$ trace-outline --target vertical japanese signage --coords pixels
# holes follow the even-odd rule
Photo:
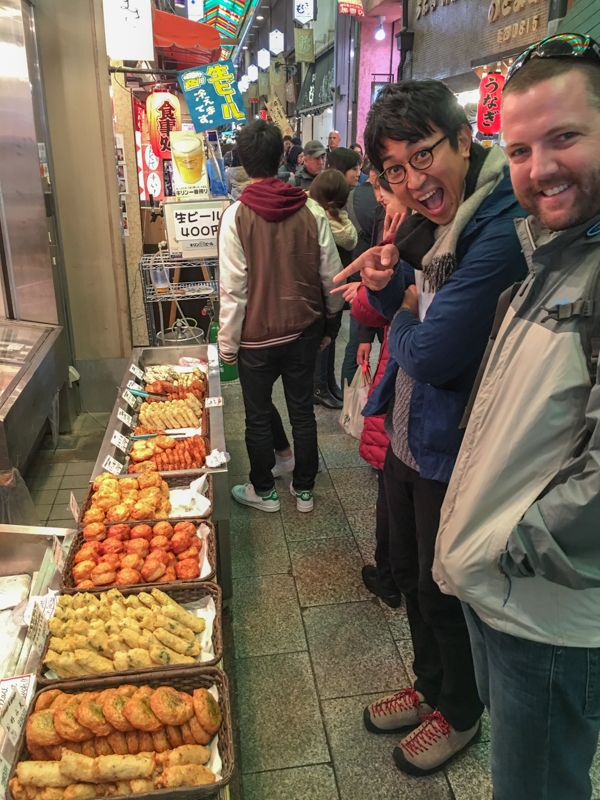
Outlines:
[[[505,81],[505,77],[500,74],[490,73],[483,78],[480,84],[480,97],[477,112],[477,127],[480,132],[487,135],[497,134],[501,128],[501,110],[502,92]]]
[[[178,81],[184,93],[196,132],[202,132],[224,124],[246,122],[243,99],[239,91],[232,60],[219,62],[192,68],[178,73]]]
[[[294,19],[302,24],[312,21],[314,17],[314,0],[294,0]]]
[[[111,58],[117,60],[145,60],[152,61],[154,57],[154,49],[151,0],[103,0],[104,23],[107,54]]]
[[[179,100],[176,96],[168,92],[155,92],[148,96],[146,103],[150,140],[153,152],[158,158],[171,159],[171,150],[170,135],[172,131],[177,131],[181,129],[181,114]]]

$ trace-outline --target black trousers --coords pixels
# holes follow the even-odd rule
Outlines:
[[[389,554],[391,573],[396,586],[405,595],[407,613],[415,655],[413,668],[417,678],[414,688],[423,694],[428,704],[437,709],[457,731],[464,731],[473,726],[482,714],[483,706],[477,691],[469,636],[461,605],[457,598],[442,593],[431,575],[441,508],[448,484],[422,478],[418,472],[408,467],[394,455],[389,445],[383,469],[389,519]]]
[[[274,449],[283,450],[288,446],[279,415],[272,402],[272,386],[278,378],[282,377],[287,407],[293,434],[295,453],[295,466],[293,474],[293,486],[298,491],[312,491],[318,468],[317,428],[313,405],[313,377],[317,352],[322,339],[323,321],[319,320],[297,339],[287,344],[274,347],[257,349],[239,349],[238,370],[244,400],[246,420],[245,438],[250,464],[250,481],[258,495],[267,496],[275,486],[271,470],[275,463]]]

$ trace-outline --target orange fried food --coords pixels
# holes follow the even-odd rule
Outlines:
[[[196,744],[195,739],[191,731],[190,723],[185,723],[179,727],[181,727],[181,731],[182,737],[184,744]]]
[[[147,752],[153,752],[154,747],[152,737],[150,733],[143,731],[138,731],[139,751],[140,753]]]
[[[50,760],[50,754],[47,749],[41,746],[30,743],[29,742],[27,746],[33,761],[46,761]]]
[[[206,688],[194,689],[193,696],[193,706],[196,717],[203,729],[212,735],[216,734],[222,722],[222,714],[218,704]]]
[[[170,540],[164,536],[155,536],[150,542],[150,551],[159,550],[163,550],[166,552],[170,551],[171,545]]]
[[[140,752],[139,743],[139,739],[138,732],[135,730],[129,732],[125,734],[128,751],[129,755],[135,755]]]
[[[50,689],[50,690],[43,692],[37,699],[35,707],[35,711],[39,711],[44,710],[52,706],[56,698],[62,695],[64,693],[59,689]]]
[[[132,519],[136,520],[147,519],[152,519],[154,515],[154,509],[153,505],[142,501],[138,501],[131,509],[130,515]]]
[[[85,741],[81,743],[82,754],[90,758],[95,758],[99,754],[96,749],[95,743],[96,739],[91,739]]]
[[[194,523],[188,522],[180,522],[175,525],[174,529],[175,533],[183,533],[187,532],[192,537],[196,535],[196,527]]]
[[[178,578],[182,580],[191,580],[200,576],[200,569],[198,560],[194,558],[186,558],[185,560],[179,561],[175,567],[175,571]]]
[[[113,733],[107,736],[107,741],[115,754],[120,755],[126,755],[129,753],[127,745],[126,734],[119,731],[114,731]]]
[[[120,554],[107,554],[102,556],[101,556],[98,562],[100,564],[107,564],[111,566],[116,571],[119,567],[121,562],[121,558]]]
[[[85,541],[102,541],[106,536],[107,531],[104,524],[96,522],[97,523],[91,523],[83,529],[83,537]]]
[[[171,567],[172,566],[174,567],[177,562],[178,558],[173,552],[170,552],[166,553],[168,560],[167,567]]]
[[[72,572],[74,581],[77,583],[91,579],[92,573],[96,566],[96,560],[86,560],[76,564],[73,568]]]
[[[116,730],[126,732],[133,730],[133,726],[129,722],[123,714],[123,708],[128,699],[126,696],[119,694],[117,689],[111,689],[105,691],[102,696],[102,709],[105,717]]]
[[[65,742],[64,747],[72,752],[79,753],[77,754],[82,754],[83,748],[84,743],[74,742]],[[93,741],[92,739],[88,741]]]
[[[111,525],[107,533],[107,538],[117,538],[123,541],[127,541],[130,537],[130,529],[128,525],[124,523],[118,523],[120,524]]]
[[[141,576],[145,582],[149,583],[157,581],[160,577],[166,573],[167,567],[161,562],[157,560],[150,560],[148,559],[141,571]]]
[[[212,735],[207,732],[201,725],[198,721],[195,715],[189,722],[191,732],[197,744],[203,745],[207,745],[210,741],[212,739]]]
[[[26,728],[26,737],[27,743],[39,746],[50,746],[62,744],[63,738],[56,728],[54,722],[54,713],[50,708],[43,710],[34,712],[27,721]]]
[[[169,497],[170,492],[168,483],[166,481],[162,480],[160,486],[161,494],[163,498],[168,499]]]
[[[171,547],[174,553],[178,554],[189,548],[192,544],[193,538],[189,531],[183,531],[177,532],[176,530],[171,540]],[[195,529],[194,531],[194,538],[195,536]]]
[[[187,558],[191,558],[199,560],[199,547],[196,545],[200,545],[200,540],[197,540],[197,544],[193,541],[189,548],[178,554],[176,558],[179,561],[183,560]]]
[[[151,709],[151,698],[154,692],[150,687],[141,687],[131,698],[129,698],[126,702],[123,708],[123,713],[126,718],[134,728],[148,732],[154,732],[159,730],[163,725]]]
[[[130,505],[120,500],[120,502],[109,509],[106,515],[106,520],[111,523],[122,522],[130,518]]]
[[[113,506],[117,506],[120,502],[120,494],[113,492],[107,492],[106,494],[102,493],[98,493],[93,496],[93,506],[101,509],[105,512],[108,512]]]
[[[90,523],[97,522],[103,522],[105,518],[105,514],[103,510],[97,506],[92,505],[88,511],[84,514],[83,523],[86,525]]]
[[[114,567],[106,563],[102,563],[97,565],[91,574],[91,580],[95,586],[106,585],[112,584],[116,578],[116,572]]]
[[[73,699],[66,705],[58,710],[53,712],[54,716],[54,722],[57,733],[65,739],[71,741],[78,741],[82,742],[94,737],[94,733],[87,726],[83,726],[77,719],[76,714],[77,707],[82,700],[81,695],[72,695]]]
[[[154,751],[158,753],[164,752],[170,749],[170,746],[166,735],[165,728],[161,726],[161,729],[151,734],[152,736]]]
[[[172,526],[168,521],[162,521],[155,524],[153,528],[153,536],[164,536],[169,539],[173,536],[174,530]]]
[[[97,563],[99,555],[94,551],[83,548],[75,554],[75,564],[78,564],[87,561],[91,560]]]
[[[163,450],[171,449],[175,448],[176,440],[171,437],[167,435],[160,435],[155,438],[154,443]]]
[[[107,737],[96,737],[93,742],[97,756],[108,755],[112,755],[114,751],[113,751],[106,738]]]
[[[174,566],[168,566],[166,572],[159,578],[157,582],[169,582],[177,580],[177,575]],[[168,554],[171,555],[173,554]]]
[[[153,534],[152,529],[149,525],[145,524],[140,524],[132,527],[131,530],[131,534],[130,538],[133,540],[139,538],[145,539],[149,542],[153,538]]]
[[[101,543],[100,551],[102,555],[111,554],[117,554],[122,552],[125,548],[124,543],[115,537],[112,537],[107,539]]]
[[[172,749],[180,746],[184,744],[182,735],[181,728],[178,726],[167,725],[165,729],[168,741]]]
[[[116,689],[119,694],[128,698],[133,696],[138,690],[138,686],[132,685],[123,684]],[[150,689],[150,686],[145,688]]]
[[[100,490],[101,484],[105,481],[114,481],[116,480],[114,475],[108,472],[104,472],[97,476],[93,484],[93,490],[96,491]]]
[[[134,584],[142,582],[141,573],[134,569],[130,569],[126,568],[122,569],[117,573],[115,581],[116,585],[125,585]]]
[[[90,588],[95,588],[95,584],[90,580],[86,580],[76,584],[75,586],[78,590],[82,590]]]
[[[106,719],[102,711],[102,707],[94,697],[87,697],[75,708],[75,715],[78,722],[85,727],[89,728],[96,736],[106,736],[114,731],[113,727]]]
[[[82,546],[79,552],[88,552],[93,555],[98,556],[101,554],[101,541],[86,541]]]
[[[126,543],[126,552],[129,554],[136,554],[144,558],[149,554],[149,542],[145,539],[133,539]]]
[[[150,552],[146,559],[146,563],[150,562],[157,561],[163,564],[168,567],[170,563],[170,554],[160,549],[158,549]]]
[[[156,689],[150,701],[152,710],[158,718],[163,724],[174,725],[180,725],[190,720],[194,714],[194,709],[192,698],[185,693],[179,692],[172,687],[163,686]]]
[[[142,474],[138,479],[139,488],[143,489],[154,486],[160,487],[163,481],[161,476],[157,473],[151,473],[147,474]]]
[[[48,753],[50,760],[55,761],[60,761],[61,759],[63,747],[62,745],[56,745],[45,748]]]
[[[144,563],[143,558],[137,554],[133,553],[134,554],[128,554],[124,556],[121,562],[121,569],[130,569],[140,571]]]
[[[140,488],[137,479],[128,477],[119,480],[119,484],[121,492],[132,490],[137,490]]]

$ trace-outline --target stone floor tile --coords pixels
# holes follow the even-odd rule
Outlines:
[[[319,764],[317,765],[258,773],[244,776],[243,781],[244,800],[339,800],[334,774],[331,764]]]
[[[63,476],[67,465],[64,463],[56,463],[52,462],[36,461],[31,466],[28,471],[28,477],[31,473],[32,477],[44,476],[49,477]]]
[[[351,537],[352,534],[339,500],[333,492],[323,492],[316,488],[314,495],[314,510],[310,514],[297,511],[296,501],[286,486],[280,491],[280,496],[282,508],[281,512],[286,538],[288,542],[314,539],[340,537]]]
[[[590,771],[590,775],[592,783],[592,797],[596,800],[600,799],[600,745],[599,745],[592,763]]]
[[[71,476],[74,475],[85,475],[89,478],[91,475],[96,462],[89,461],[74,461],[66,465],[65,475]]]
[[[321,701],[341,800],[451,800],[452,796],[444,773],[438,773],[433,776],[414,778],[398,770],[392,758],[392,752],[401,737],[397,735],[374,735],[366,731],[363,724],[363,708],[378,698],[377,693],[360,696]]]
[[[327,435],[319,435],[319,447],[326,466],[329,470],[337,468],[339,469],[365,466],[365,462],[358,453],[359,441],[348,435],[331,434]]]
[[[41,525],[45,524],[47,520],[52,509],[52,504],[45,504],[39,505],[35,504],[35,509],[38,515]]]
[[[385,694],[396,691],[406,684],[407,676],[387,624],[376,600],[365,602],[324,606],[304,609],[303,616],[319,697],[325,699],[374,692]]]
[[[492,784],[490,770],[490,741],[482,736],[481,740],[456,756],[444,770],[451,786],[456,800],[492,800]]]
[[[349,537],[340,537],[305,541],[288,542],[301,607],[338,603],[352,602],[369,599],[370,595],[362,583],[360,572],[363,563],[355,542]]]
[[[49,520],[46,523],[46,527],[52,527],[70,529],[72,530],[78,528],[72,516],[69,518]]]
[[[83,475],[66,475],[62,479],[60,487],[62,489],[70,489],[87,488],[89,487],[90,473]]]
[[[346,511],[346,516],[363,559],[366,564],[375,564],[375,544],[376,546],[375,533],[376,522],[375,507],[368,509]]]
[[[31,496],[33,501],[35,505],[43,505],[48,504],[52,505],[56,498],[57,494],[57,490],[47,490],[31,491]]]
[[[260,772],[327,762],[330,758],[316,693],[308,653],[291,653],[243,659],[236,661],[238,709],[242,746],[241,763],[242,772]]]
[[[254,515],[254,519],[247,519],[239,518],[231,520],[232,568],[234,578],[289,573],[291,566],[280,515],[276,514],[268,515],[251,509],[250,513]]]
[[[315,414],[317,422],[318,438],[325,438],[331,435],[341,436],[346,435],[339,423],[340,411],[333,409],[329,409],[322,406],[315,406]]]
[[[413,684],[417,680],[413,670],[414,653],[411,638],[405,638],[396,640],[396,645],[401,656],[410,683]]]
[[[411,639],[411,636],[404,598],[403,603],[399,608],[391,608],[381,600],[378,600],[395,641]]]
[[[55,504],[64,503],[68,506],[70,501],[71,493],[74,495],[77,502],[81,504],[87,495],[88,487],[81,487],[83,488],[67,489],[61,489],[56,493]]]
[[[349,511],[365,509],[374,509],[377,501],[378,485],[377,472],[370,466],[356,468],[344,469],[331,469],[330,473],[332,481],[341,503],[345,511]]]
[[[71,522],[75,521],[74,520],[70,510],[69,503],[67,502],[60,503],[56,501],[47,519],[51,521],[58,520],[62,520],[70,518]]]
[[[31,492],[48,491],[57,491],[60,487],[62,478],[59,476],[48,476],[45,474],[37,474],[32,480],[28,488],[29,488]]]
[[[231,457],[228,467],[234,474],[248,474],[250,466],[245,443],[243,440],[226,441],[227,450]]]
[[[241,658],[307,650],[306,640],[294,580],[290,575],[272,575],[267,577],[256,577],[235,579],[233,589],[232,610],[235,658]]]

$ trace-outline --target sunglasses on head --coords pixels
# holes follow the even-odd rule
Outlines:
[[[506,78],[506,83],[530,60],[535,57],[544,58],[577,58],[588,61],[594,61],[600,64],[600,47],[594,40],[586,36],[575,34],[559,34],[542,40],[528,47],[515,61],[508,70]]]

